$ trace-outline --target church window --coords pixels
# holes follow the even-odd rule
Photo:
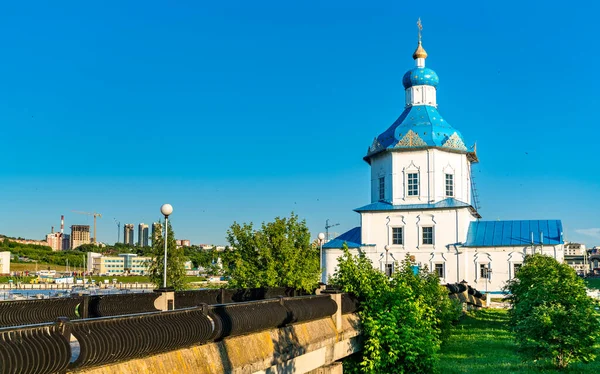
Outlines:
[[[437,274],[439,278],[445,278],[445,268],[444,263],[437,263],[435,264],[434,265],[434,270],[435,274]]]
[[[514,263],[513,266],[513,277],[515,277],[520,269],[522,265],[521,263]]]
[[[422,244],[427,245],[433,245],[433,227],[429,226],[427,227],[422,227]]]
[[[408,191],[408,196],[418,196],[419,194],[419,177],[418,173],[409,173],[407,176],[408,180],[407,181]]]
[[[485,263],[486,264],[480,264],[479,268],[480,272],[480,278],[486,279],[490,279],[491,277],[491,269],[489,268],[489,264]]]
[[[445,196],[448,197],[453,197],[454,195],[454,190],[453,175],[451,174],[445,174]]]
[[[392,244],[395,245],[402,245],[403,243],[403,228],[401,227],[393,227],[392,230]]]
[[[385,199],[385,177],[379,177],[379,199],[380,201]]]

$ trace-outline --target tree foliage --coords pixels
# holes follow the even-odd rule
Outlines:
[[[591,362],[595,357],[595,345],[598,339],[600,328],[594,300],[587,296],[584,282],[570,266],[558,262],[552,257],[536,254],[525,258],[524,264],[514,279],[508,282],[506,289],[510,294],[511,308],[509,312],[516,341],[525,354],[535,359],[550,358],[555,367],[564,368],[574,362]]]
[[[430,373],[434,372],[442,339],[448,335],[448,330],[452,322],[458,319],[460,312],[459,306],[450,300],[447,292],[439,283],[439,278],[425,269],[417,274],[413,272],[413,264],[408,257],[402,262],[399,270],[390,278],[380,271],[374,269],[370,260],[361,254],[357,256],[351,254],[344,244],[344,254],[340,257],[337,270],[330,282],[346,292],[354,293],[361,301],[362,308],[360,315],[363,328],[364,346],[357,364],[353,365],[351,360],[344,371],[367,373]]]
[[[288,218],[277,217],[273,222],[263,223],[259,230],[255,230],[252,224],[245,223],[240,225],[236,221],[227,232],[227,238],[233,250],[227,252],[226,261],[229,268],[230,286],[243,288],[254,287],[292,287],[309,291],[315,288],[319,279],[319,252],[310,246],[310,233],[304,220],[299,220],[298,216],[292,213]]]
[[[177,248],[175,237],[170,220],[168,224],[167,249],[167,287],[171,287],[177,290],[185,289],[185,258],[183,248]],[[164,238],[161,230],[156,230],[152,242],[152,252],[151,254],[152,260],[148,269],[150,281],[158,286],[156,287],[162,287],[163,283],[164,265]]]

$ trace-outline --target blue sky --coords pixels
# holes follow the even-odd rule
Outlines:
[[[450,2],[376,2],[330,1],[126,2],[61,2],[3,3],[0,7],[0,123],[3,141],[0,198],[5,213],[0,216],[0,234],[41,239],[64,213],[67,225],[92,223],[92,219],[70,211],[98,211],[104,215],[98,222],[99,240],[113,243],[118,235],[114,218],[123,223],[151,222],[160,218],[159,206],[166,201],[174,206],[173,222],[176,235],[196,243],[225,243],[225,232],[233,221],[258,223],[294,212],[305,218],[315,237],[327,220],[341,225],[334,229],[340,233],[359,224],[359,216],[351,210],[369,202],[369,167],[362,159],[372,140],[398,117],[403,108],[402,74],[413,66],[411,55],[416,46],[416,18],[422,17],[424,45],[429,55],[427,63],[440,77],[438,100],[440,113],[472,143],[477,142],[480,164],[475,167],[483,219],[562,219],[567,239],[600,246],[600,167],[598,163],[598,92],[597,5],[567,7],[550,1],[542,7],[524,2],[471,2],[460,7]]]

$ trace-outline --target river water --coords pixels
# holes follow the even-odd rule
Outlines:
[[[7,300],[39,299],[62,297],[67,297],[71,296],[71,290],[68,289],[64,290],[29,289],[30,290],[15,289],[10,290],[0,290],[0,301]],[[103,295],[116,294],[135,293],[152,292],[152,289],[127,289],[108,288],[104,289],[93,290],[92,295]],[[77,296],[77,290],[72,294]]]

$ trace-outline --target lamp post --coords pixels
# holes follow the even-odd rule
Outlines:
[[[386,254],[385,263],[385,267],[384,271],[387,277],[388,275],[388,277],[392,274],[388,274],[388,257],[389,245],[385,245],[384,250],[385,248]]]
[[[168,219],[169,215],[171,215],[173,211],[173,207],[169,204],[162,204],[160,211],[164,215],[165,219],[165,224],[164,247],[164,261],[163,284],[163,288],[166,289],[167,287],[167,247],[168,225]]]
[[[321,232],[321,233],[318,234],[318,238],[320,249],[320,264],[321,278],[321,282],[324,283],[325,283],[325,281],[323,275],[323,254],[322,250],[323,244],[325,238],[325,234]]]
[[[487,267],[485,268],[484,269],[484,273],[486,280],[486,295],[488,292],[488,284],[490,280],[490,276],[493,270]]]

